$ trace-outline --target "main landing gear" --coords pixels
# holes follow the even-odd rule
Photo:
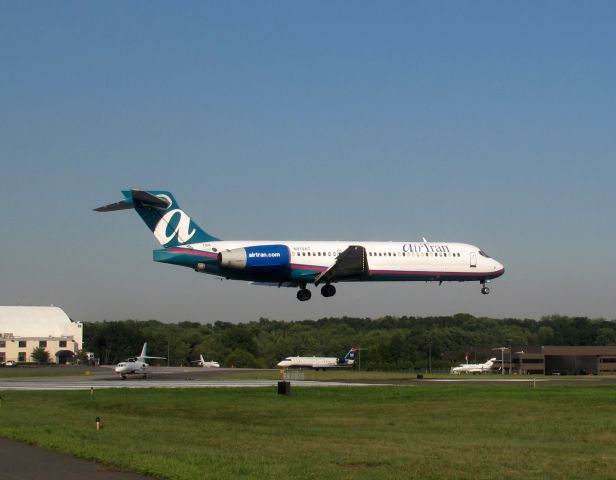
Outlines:
[[[311,298],[311,294],[310,290],[306,289],[303,285],[297,293],[297,299],[300,301],[306,301],[310,299]]]
[[[297,299],[302,302],[311,299],[311,292],[307,289],[305,284],[301,284],[299,289],[297,293]],[[330,297],[334,296],[336,292],[336,288],[332,285],[328,283],[322,286],[321,290],[321,294],[325,297]]]
[[[480,282],[482,286],[481,291],[482,294],[486,295],[490,293],[490,291],[489,287],[487,287],[486,283],[487,281],[485,280],[480,281]]]
[[[336,292],[336,288],[333,285],[329,284],[325,284],[321,289],[321,294],[325,297],[330,297],[334,296]]]

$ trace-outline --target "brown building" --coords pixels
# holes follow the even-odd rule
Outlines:
[[[480,359],[495,357],[498,359],[492,368],[500,372],[502,363],[506,372],[517,374],[573,375],[589,375],[616,374],[616,346],[513,346],[503,349],[484,348],[471,349]]]

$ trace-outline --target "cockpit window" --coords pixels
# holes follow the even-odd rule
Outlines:
[[[490,258],[490,256],[485,253],[485,252],[481,250],[480,249],[479,254],[483,256],[483,257]]]

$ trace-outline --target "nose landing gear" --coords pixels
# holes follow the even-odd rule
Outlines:
[[[482,286],[481,291],[482,294],[486,295],[490,293],[490,289],[489,288],[486,284],[488,282],[485,280],[480,281],[480,282]]]

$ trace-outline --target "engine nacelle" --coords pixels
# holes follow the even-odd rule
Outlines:
[[[225,268],[239,270],[266,271],[275,271],[285,269],[289,267],[290,259],[290,254],[288,246],[275,244],[269,245],[252,246],[224,251],[218,254],[218,262],[221,268]]]

